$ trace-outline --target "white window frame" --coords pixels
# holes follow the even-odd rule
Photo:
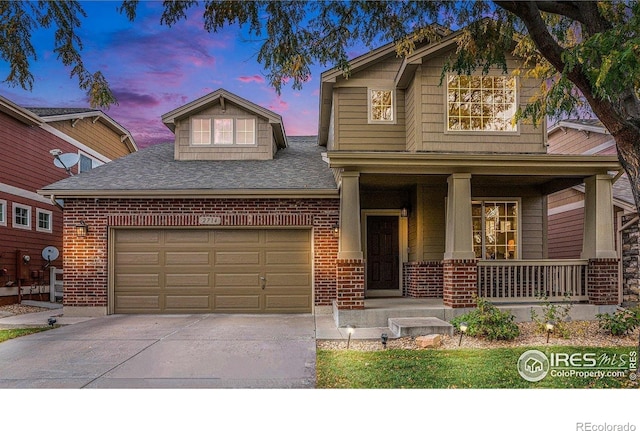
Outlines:
[[[30,230],[32,229],[32,207],[30,206],[16,203],[14,201],[12,211],[12,222],[13,220],[12,226],[15,228]],[[16,223],[16,209],[22,209],[27,211],[27,225],[20,224]]]
[[[514,245],[514,256],[510,257],[508,260],[513,260],[522,259],[522,236],[521,232],[522,220],[522,205],[521,198],[509,197],[501,197],[497,198],[485,197],[482,198],[472,198],[472,206],[475,204],[481,204],[482,211],[481,214],[481,243],[482,256],[479,260],[507,260],[505,259],[499,259],[495,258],[491,259],[486,258],[487,249],[486,240],[486,221],[484,209],[486,203],[507,204],[511,204],[515,203],[517,212],[516,217],[517,229],[505,229],[505,232],[500,233],[515,232],[516,241]],[[472,244],[477,244],[476,238],[472,238]],[[472,225],[472,232],[476,231]],[[501,226],[498,230],[502,231]],[[508,242],[506,245],[508,248]]]
[[[195,117],[191,119],[191,145],[198,146],[204,146],[211,145],[212,141],[212,134],[213,128],[212,119],[207,117],[208,118],[199,117]],[[208,123],[208,131],[203,131],[201,128],[196,129],[196,121],[200,122],[204,122]],[[200,134],[196,140],[196,133]],[[208,139],[205,138],[207,132],[208,132]]]
[[[511,123],[516,114],[519,103],[518,79],[516,76],[492,74],[486,75],[466,75],[448,74],[446,78],[446,85],[444,85],[445,117],[445,133],[464,134],[471,134],[480,133],[485,134],[514,135],[518,135],[520,131],[520,122]],[[452,117],[451,103],[464,104],[476,104],[480,106],[480,110],[484,113],[484,96],[482,92],[484,83],[483,79],[491,79],[494,83],[496,78],[502,78],[513,81],[513,99],[512,106],[504,112],[511,113],[502,117],[506,124],[512,125],[510,129],[504,130],[483,128],[482,125],[478,128],[460,129],[451,127],[451,119],[456,118],[459,120],[463,118],[468,119],[473,124],[473,120],[483,122],[485,117],[483,115],[471,116],[461,116],[459,111],[457,117]],[[480,96],[480,101],[462,101],[460,96],[456,102],[450,101],[450,84],[452,79],[465,77],[471,80],[480,80],[481,85],[477,88],[470,85],[468,90],[475,90],[479,92]],[[454,90],[457,90],[459,95],[461,88],[459,84]],[[504,92],[510,91],[505,85]],[[501,104],[507,105],[505,102]],[[495,105],[498,104],[491,102]]]
[[[5,200],[0,200],[0,226],[7,226],[7,201]]]
[[[40,232],[51,233],[53,232],[53,215],[52,211],[45,210],[40,208],[36,208],[36,231]],[[41,213],[43,215],[47,215],[48,217],[48,228],[44,228],[40,226],[40,217]]]
[[[368,120],[369,124],[396,124],[396,95],[394,89],[386,88],[368,88],[367,95]],[[372,103],[373,95],[374,92],[391,92],[391,101],[390,105],[391,115],[391,119],[374,119],[373,116],[374,111]]]
[[[213,122],[212,132],[213,138],[213,145],[218,146],[226,146],[233,145],[235,141],[235,123],[234,118],[230,117],[214,117]],[[223,127],[223,122],[230,124],[230,128],[226,128],[226,123]]]
[[[236,127],[235,134],[235,145],[247,146],[256,145],[256,122],[255,118],[236,118],[234,122]],[[251,130],[241,130],[239,126],[239,122],[241,121],[251,125]],[[252,139],[249,141],[241,141],[240,136],[241,134],[247,135],[251,134]]]

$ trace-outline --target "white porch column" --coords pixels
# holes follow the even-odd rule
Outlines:
[[[342,179],[340,205],[339,251],[338,254],[338,259],[363,259],[363,254],[361,242],[360,203],[359,190],[359,172],[346,171],[342,173]]]
[[[444,260],[453,259],[458,260],[475,259],[475,254],[473,250],[472,235],[472,212],[471,189],[471,174],[463,173],[457,173],[449,176],[448,181],[447,215],[446,226],[446,238]]]
[[[609,258],[617,258],[617,254],[615,249],[614,230],[613,203],[612,184],[610,175],[596,175],[585,179],[585,212],[582,259]]]

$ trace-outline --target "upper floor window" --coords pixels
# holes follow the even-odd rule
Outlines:
[[[207,118],[192,118],[192,145],[209,145],[211,142],[211,120]]]
[[[26,229],[31,229],[31,207],[15,203],[13,203],[14,212],[13,223],[13,227],[21,228]]]
[[[232,145],[236,144],[241,145],[252,145],[256,143],[256,123],[254,118],[193,118],[191,123],[192,125],[192,145]]]
[[[516,78],[507,76],[481,76],[449,75],[447,81],[447,131],[483,131],[516,132],[517,128],[514,119],[517,107],[516,92]]]
[[[81,153],[79,153],[80,158],[79,165],[79,171],[80,173],[88,171],[102,164],[104,164],[103,163],[85,154]]]
[[[473,245],[476,258],[481,259],[518,259],[520,246],[518,236],[518,201],[473,201],[472,206],[473,236]]]
[[[53,212],[37,208],[36,211],[37,217],[37,223],[36,230],[40,232],[45,232],[52,233],[52,213]]]
[[[0,200],[0,226],[6,226],[7,222],[6,221],[6,212],[7,204],[6,200]]]
[[[385,90],[369,89],[369,122],[395,122],[394,107],[394,94],[393,90]]]

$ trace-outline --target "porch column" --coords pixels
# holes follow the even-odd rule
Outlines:
[[[613,199],[611,177],[608,175],[596,175],[585,179],[585,210],[583,244],[582,259],[605,258],[617,258],[617,253],[615,249],[614,232]]]
[[[336,275],[337,285],[335,302],[338,309],[364,309],[364,262],[361,241],[360,205],[359,186],[359,172],[346,171],[342,173],[340,205],[339,248],[336,269]]]
[[[618,291],[618,274],[619,270],[617,253],[615,249],[612,182],[610,175],[596,175],[585,179],[585,211],[582,259],[588,259],[587,278],[587,286],[590,303],[600,305],[614,305],[620,302]]]
[[[472,222],[471,175],[467,173],[457,173],[451,175],[448,179],[447,216],[446,225],[446,237],[443,267],[443,299],[444,305],[456,308],[465,308],[475,306],[474,297],[477,291],[477,271],[475,254],[473,250],[472,235]]]

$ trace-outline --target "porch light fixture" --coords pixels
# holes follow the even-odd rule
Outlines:
[[[461,345],[463,335],[467,332],[468,328],[468,326],[467,322],[461,322],[459,325],[460,334],[459,345],[460,347]]]
[[[381,342],[384,350],[385,348],[386,350],[388,338],[388,334],[386,333],[382,333],[381,336]]]
[[[404,218],[408,217],[408,211],[409,211],[407,207],[403,207],[401,210],[400,215]]]
[[[339,225],[337,222],[333,227],[333,233],[334,237],[339,237]]]
[[[88,231],[88,227],[84,221],[82,221],[77,225],[75,226],[75,230],[76,236],[80,237],[84,237],[87,235]]]
[[[545,342],[549,343],[549,340],[551,332],[553,332],[555,326],[555,322],[551,321],[547,321],[545,325],[545,327],[547,331],[547,341]]]
[[[352,325],[347,325],[346,328],[348,335],[347,348],[349,350],[351,337],[355,329],[356,328]]]

